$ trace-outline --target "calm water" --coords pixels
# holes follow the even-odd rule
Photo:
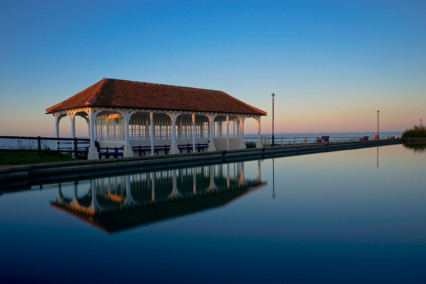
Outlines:
[[[426,283],[426,152],[410,150],[401,145],[300,156],[146,173],[136,173],[128,176],[108,177],[35,187],[31,190],[0,194],[0,283],[74,283],[136,283],[319,283]]]

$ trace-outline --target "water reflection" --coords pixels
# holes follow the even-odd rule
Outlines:
[[[416,153],[416,152],[419,153],[423,153],[426,149],[426,144],[403,144],[406,149],[409,149]]]
[[[51,202],[52,206],[63,209],[92,224],[108,232],[113,232],[203,210],[224,205],[257,188],[266,184],[261,179],[261,164],[259,160],[257,167],[257,176],[252,179],[247,179],[244,174],[244,162],[157,171],[131,174],[122,176],[104,177],[73,183],[71,191],[63,188],[63,184],[58,184],[58,195],[56,201]]]

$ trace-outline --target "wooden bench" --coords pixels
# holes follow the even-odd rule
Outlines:
[[[132,150],[139,153],[139,156],[142,156],[142,152],[144,156],[146,156],[145,152],[151,152],[151,146],[135,146],[131,148],[133,149]],[[161,145],[159,146],[154,146],[154,152],[157,156],[158,155],[160,151],[164,151],[167,155],[170,150],[170,145]]]
[[[160,146],[154,146],[154,152],[157,156],[159,153],[159,151],[164,151],[166,155],[167,155],[170,150],[170,145],[162,145]]]
[[[184,151],[182,150],[187,150],[187,153],[190,153],[193,149],[193,145],[191,144],[180,144],[179,143],[178,148],[181,154]]]
[[[205,149],[208,149],[209,144],[207,143],[197,143],[196,146],[197,151],[200,152],[202,151],[203,153]]]
[[[110,156],[114,157],[115,158],[123,157],[123,152],[118,152],[120,151],[124,151],[124,146],[120,147],[103,147],[105,148],[100,147],[99,150],[99,158],[102,158],[103,155],[106,158],[110,158]]]
[[[139,153],[139,157],[140,155],[141,157],[143,152],[143,156],[146,156],[145,152],[147,151],[150,152],[151,150],[151,146],[134,146],[133,145],[132,150]]]

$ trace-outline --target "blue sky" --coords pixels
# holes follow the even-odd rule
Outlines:
[[[0,1],[0,96],[1,100],[0,131],[3,135],[54,135],[53,117],[46,115],[44,110],[84,89],[105,77],[222,90],[271,114],[271,92],[276,93],[276,132],[311,132],[374,131],[376,126],[376,111],[380,108],[382,131],[401,131],[418,123],[424,114],[426,103],[426,1],[194,1]],[[270,114],[262,120],[263,131],[270,132],[271,118]],[[246,132],[254,131],[254,122],[248,122]]]

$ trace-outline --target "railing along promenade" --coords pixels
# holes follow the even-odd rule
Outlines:
[[[274,142],[273,144],[271,136],[265,135],[261,137],[261,141],[262,145],[266,146],[270,146],[274,145],[276,146],[283,145],[306,144],[311,144],[334,143],[362,142],[390,140],[401,139],[401,137],[397,136],[381,136],[380,139],[376,139],[370,136],[315,136],[283,136],[279,137],[275,136]],[[256,138],[252,137],[245,137],[244,140],[247,143],[252,142],[256,142]]]
[[[36,152],[40,155],[47,152],[55,152],[75,155],[75,157],[80,156],[87,156],[87,148],[89,145],[90,140],[86,138],[62,138],[44,137],[38,136],[34,137],[30,136],[0,136],[0,151],[6,151],[10,152],[14,151],[19,152]],[[53,145],[48,143],[50,141],[56,141]]]

